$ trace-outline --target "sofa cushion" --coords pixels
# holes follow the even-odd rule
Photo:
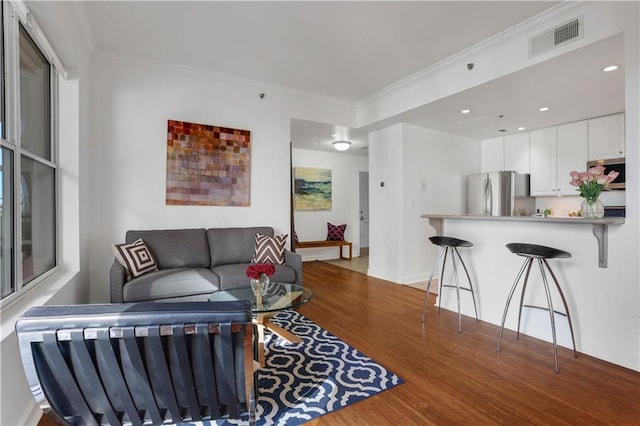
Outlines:
[[[245,286],[250,284],[250,280],[246,274],[247,267],[255,264],[251,263],[246,263],[242,264],[238,264],[222,265],[211,268],[214,273],[219,276],[220,282],[220,289],[227,289],[233,287],[244,285]],[[296,273],[294,269],[285,265],[275,265],[275,272],[270,278],[270,282],[277,282],[296,283]]]
[[[126,242],[132,242],[138,239],[143,239],[148,246],[155,257],[158,264],[158,269],[188,268],[186,267],[199,268],[207,268],[210,266],[209,249],[207,238],[204,229],[181,229],[179,230],[131,230],[126,233]]]
[[[284,234],[285,235],[270,236],[259,233],[255,235],[255,240],[254,255],[251,262],[258,263],[284,264],[284,254],[285,246],[288,235]]]
[[[123,302],[136,302],[141,301],[163,299],[211,293],[219,289],[220,282],[218,276],[210,270],[206,268],[175,268],[177,269],[162,270],[149,273],[133,279],[125,284],[123,288]]]
[[[128,278],[134,278],[149,272],[157,271],[158,269],[156,260],[142,239],[138,239],[132,243],[116,244],[112,245],[114,254],[119,263],[124,267]]]
[[[253,257],[254,253],[255,237],[257,233],[273,236],[275,231],[270,227],[247,227],[245,228],[214,228],[206,230],[206,236],[208,240],[210,253],[211,267],[223,265],[242,263],[249,263]]]

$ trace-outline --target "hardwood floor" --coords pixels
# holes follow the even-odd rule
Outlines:
[[[311,301],[299,309],[301,313],[405,379],[405,383],[375,396],[312,421],[308,425],[422,425],[567,424],[588,425],[595,424],[640,425],[640,373],[581,354],[575,359],[571,350],[559,348],[559,374],[554,374],[552,344],[525,336],[516,341],[514,332],[505,329],[501,353],[495,352],[499,327],[463,316],[463,333],[457,333],[457,314],[443,309],[439,315],[435,306],[429,306],[425,325],[420,322],[424,292],[410,287],[397,285],[323,262],[316,261],[303,264],[304,284],[315,293]]]
[[[457,314],[443,309],[439,315],[435,306],[429,306],[425,325],[420,322],[424,291],[394,284],[324,262],[314,261],[303,265],[304,284],[314,292],[312,300],[299,309],[301,313],[403,378],[405,383],[348,407],[321,417],[306,424],[339,426],[368,425],[513,425],[536,424],[561,425],[640,425],[640,373],[636,372],[581,354],[575,359],[571,350],[559,348],[560,374],[554,374],[551,344],[526,336],[517,341],[514,333],[506,329],[501,353],[496,352],[498,327],[463,316],[463,333],[457,333]],[[49,417],[43,416],[38,426],[57,426]]]

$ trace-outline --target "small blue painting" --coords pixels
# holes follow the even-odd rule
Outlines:
[[[295,185],[294,196],[294,206],[295,210],[331,210],[332,206],[332,171],[328,169],[297,167],[294,170]]]

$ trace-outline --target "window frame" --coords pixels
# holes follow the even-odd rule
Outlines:
[[[58,139],[59,121],[58,82],[60,77],[65,75],[64,70],[59,70],[60,62],[33,17],[23,4],[18,4],[4,0],[0,5],[3,9],[3,25],[2,29],[4,74],[4,103],[5,107],[4,140],[0,134],[0,145],[12,151],[13,159],[13,221],[13,292],[0,299],[0,308],[4,308],[19,299],[27,292],[37,287],[60,270],[60,182],[58,162]],[[28,282],[24,282],[21,250],[22,242],[21,204],[19,200],[21,192],[21,160],[23,156],[52,169],[54,174],[54,266]],[[19,36],[21,26],[48,62],[50,68],[49,79],[49,126],[50,138],[49,149],[50,161],[22,148],[20,137],[20,55]]]

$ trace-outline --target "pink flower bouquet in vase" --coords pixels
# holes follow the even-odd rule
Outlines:
[[[246,274],[251,280],[251,288],[255,295],[265,295],[269,287],[270,281],[270,276],[274,274],[275,270],[275,266],[270,263],[256,263],[247,267]]]
[[[608,187],[608,185],[618,177],[619,173],[611,170],[607,175],[604,174],[605,166],[599,165],[588,169],[589,170],[585,172],[570,171],[571,180],[570,184],[578,188],[580,195],[583,199],[581,206],[581,216],[585,218],[602,218],[604,215],[604,206],[599,197],[602,192]]]

